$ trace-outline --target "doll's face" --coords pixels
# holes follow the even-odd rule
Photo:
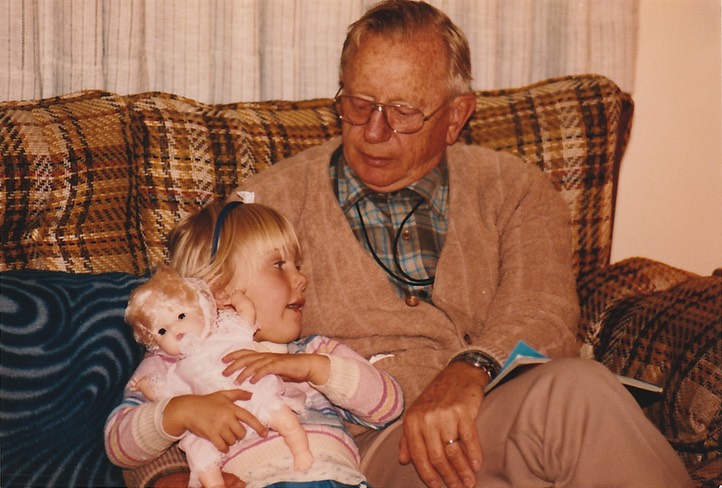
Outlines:
[[[157,311],[157,319],[155,329],[151,331],[154,340],[158,345],[162,351],[171,356],[176,356],[181,355],[180,344],[183,338],[188,334],[194,334],[200,338],[203,333],[205,322],[204,317],[198,306],[189,306],[186,308],[175,306],[165,307],[161,305],[162,309]]]

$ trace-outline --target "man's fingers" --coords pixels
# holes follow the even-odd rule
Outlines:
[[[453,481],[460,480],[463,486],[467,487],[471,487],[475,486],[476,480],[474,472],[471,466],[462,440],[449,444],[445,445],[445,453],[454,474],[452,477]],[[447,484],[449,485],[447,478],[442,472],[442,476]]]
[[[433,453],[427,452],[427,443],[420,431],[416,429],[410,428],[405,423],[404,434],[400,448],[405,446],[406,455],[413,464],[419,476],[428,487],[441,487],[441,479],[434,464]],[[406,459],[402,459],[400,451],[400,456],[399,461],[402,462]]]
[[[411,461],[411,457],[408,448],[406,439],[403,434],[400,441],[399,456],[399,463],[403,465],[408,465]]]
[[[474,473],[480,472],[482,460],[482,452],[474,418],[470,420],[466,422],[461,422],[459,430],[462,444],[467,459]]]
[[[430,463],[441,478],[448,487],[461,487],[461,480],[454,465],[450,461],[447,450],[453,455],[457,462],[459,462],[458,458],[461,451],[461,447],[457,441],[450,444],[446,441],[442,442],[437,440],[437,441],[427,446],[429,453]]]

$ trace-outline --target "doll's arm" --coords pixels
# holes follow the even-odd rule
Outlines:
[[[129,386],[134,391],[138,391],[142,393],[148,400],[152,401],[156,401],[159,399],[151,386],[151,381],[148,376],[144,376],[140,378],[135,378],[131,379]]]
[[[236,290],[229,296],[221,297],[217,297],[218,303],[225,305],[230,305],[242,319],[250,325],[254,325],[256,321],[256,313],[254,304],[245,294],[242,290]]]
[[[164,383],[164,379],[172,363],[166,361],[159,355],[147,355],[139,365],[128,383],[127,388],[132,391],[141,392],[149,401],[157,401],[169,395],[162,395],[162,388]]]

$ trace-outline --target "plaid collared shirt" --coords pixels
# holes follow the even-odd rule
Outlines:
[[[444,242],[447,229],[448,199],[448,169],[444,161],[423,178],[404,189],[390,193],[377,193],[365,187],[345,161],[341,148],[334,154],[330,167],[330,176],[341,208],[359,242],[388,269],[387,275],[399,296],[415,295],[426,301],[431,301],[433,282],[429,279],[435,276],[437,261]],[[398,264],[394,258],[394,245],[397,249]],[[428,281],[422,284],[417,281]]]

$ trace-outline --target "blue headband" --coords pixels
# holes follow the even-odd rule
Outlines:
[[[211,258],[213,258],[217,251],[220,236],[220,232],[222,228],[225,219],[228,213],[233,209],[238,206],[243,204],[245,202],[239,201],[233,201],[228,203],[224,206],[219,214],[215,225],[212,243]]]

